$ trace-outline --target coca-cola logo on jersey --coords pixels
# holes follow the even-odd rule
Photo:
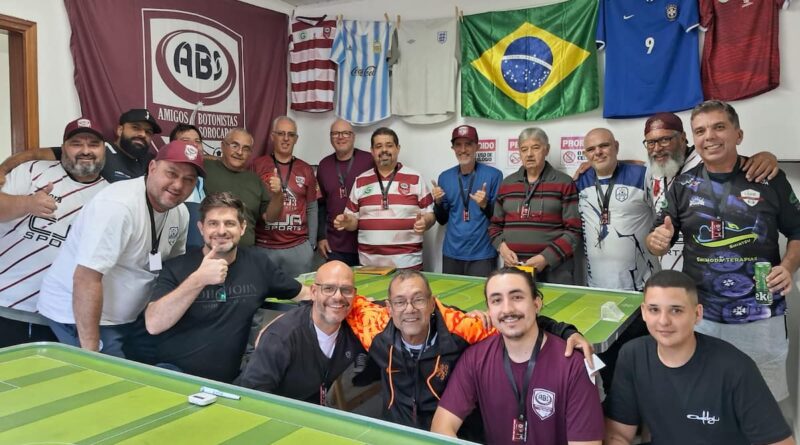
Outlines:
[[[144,43],[144,67],[146,107],[157,116],[163,127],[170,128],[178,123],[192,123],[198,127],[205,141],[220,141],[231,128],[242,126],[245,120],[243,61],[243,40],[241,35],[216,20],[198,14],[174,10],[142,9],[142,20]],[[192,115],[196,110],[195,119],[191,122]]]
[[[370,77],[375,76],[376,70],[376,65],[372,65],[364,68],[356,67],[351,70],[351,75],[354,76]]]

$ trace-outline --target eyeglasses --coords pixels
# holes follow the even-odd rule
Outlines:
[[[236,142],[226,142],[227,145],[234,151],[240,151],[240,150],[244,153],[248,153],[252,152],[252,147],[248,146],[243,146]]]
[[[286,138],[293,139],[297,137],[298,133],[294,132],[278,131],[273,131],[272,134],[279,137],[280,138]]]
[[[327,297],[331,297],[335,295],[338,290],[343,297],[351,297],[355,295],[356,291],[356,287],[347,285],[339,286],[332,284],[313,283],[318,286],[322,294]]]
[[[355,134],[351,131],[331,131],[330,134],[331,137],[338,138],[336,137],[347,138],[351,137]]]
[[[660,138],[656,139],[646,139],[642,141],[644,146],[648,149],[654,149],[657,143],[660,147],[664,147],[670,144],[672,140],[677,136],[675,134],[670,136],[664,136]]]
[[[425,308],[429,300],[425,298],[417,298],[409,301],[403,300],[388,301],[392,307],[396,311],[404,311],[409,304],[415,309],[421,310]]]

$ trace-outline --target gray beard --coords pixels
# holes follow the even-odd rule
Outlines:
[[[682,167],[682,163],[679,163],[676,159],[670,158],[666,163],[666,165],[662,166],[655,162],[651,161],[650,164],[652,175],[655,177],[662,177],[673,178],[678,175]]]

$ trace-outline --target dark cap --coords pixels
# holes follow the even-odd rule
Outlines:
[[[205,176],[205,173],[202,154],[196,147],[185,142],[176,140],[171,142],[160,149],[155,159],[157,161],[165,161],[190,164],[196,168],[199,176]]]
[[[154,134],[158,134],[162,132],[161,128],[148,110],[144,109],[131,109],[121,115],[119,121],[120,125],[127,123],[146,122],[150,124]]]
[[[658,113],[650,117],[645,123],[644,134],[647,135],[651,130],[660,129],[671,130],[680,132],[684,131],[681,119],[676,115],[672,113],[665,113]]]
[[[455,128],[452,133],[451,140],[451,144],[458,138],[465,138],[469,139],[475,143],[478,143],[478,137],[477,130],[473,127],[469,125],[462,125]]]
[[[63,137],[63,141],[66,141],[73,136],[79,133],[91,133],[97,136],[104,141],[104,137],[100,131],[96,126],[95,122],[90,119],[85,117],[82,117],[68,123],[65,128]]]

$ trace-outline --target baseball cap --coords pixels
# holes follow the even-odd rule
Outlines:
[[[477,130],[473,127],[469,125],[462,125],[455,128],[452,133],[451,140],[451,144],[458,138],[467,138],[476,143],[478,143],[478,137]]]
[[[63,138],[64,142],[76,134],[85,132],[94,134],[104,141],[103,135],[97,127],[93,120],[85,117],[81,117],[68,123],[65,128]]]
[[[654,129],[663,129],[676,131],[680,132],[684,131],[681,119],[676,114],[661,112],[663,113],[658,113],[652,116],[646,121],[644,131],[645,135]]]
[[[149,111],[145,109],[131,109],[121,115],[119,120],[119,124],[139,122],[148,122],[152,127],[154,135],[162,132],[160,127]]]
[[[155,159],[157,162],[162,160],[171,162],[191,164],[197,169],[199,176],[205,176],[205,173],[202,153],[196,147],[185,142],[176,140],[171,142],[160,149]]]

